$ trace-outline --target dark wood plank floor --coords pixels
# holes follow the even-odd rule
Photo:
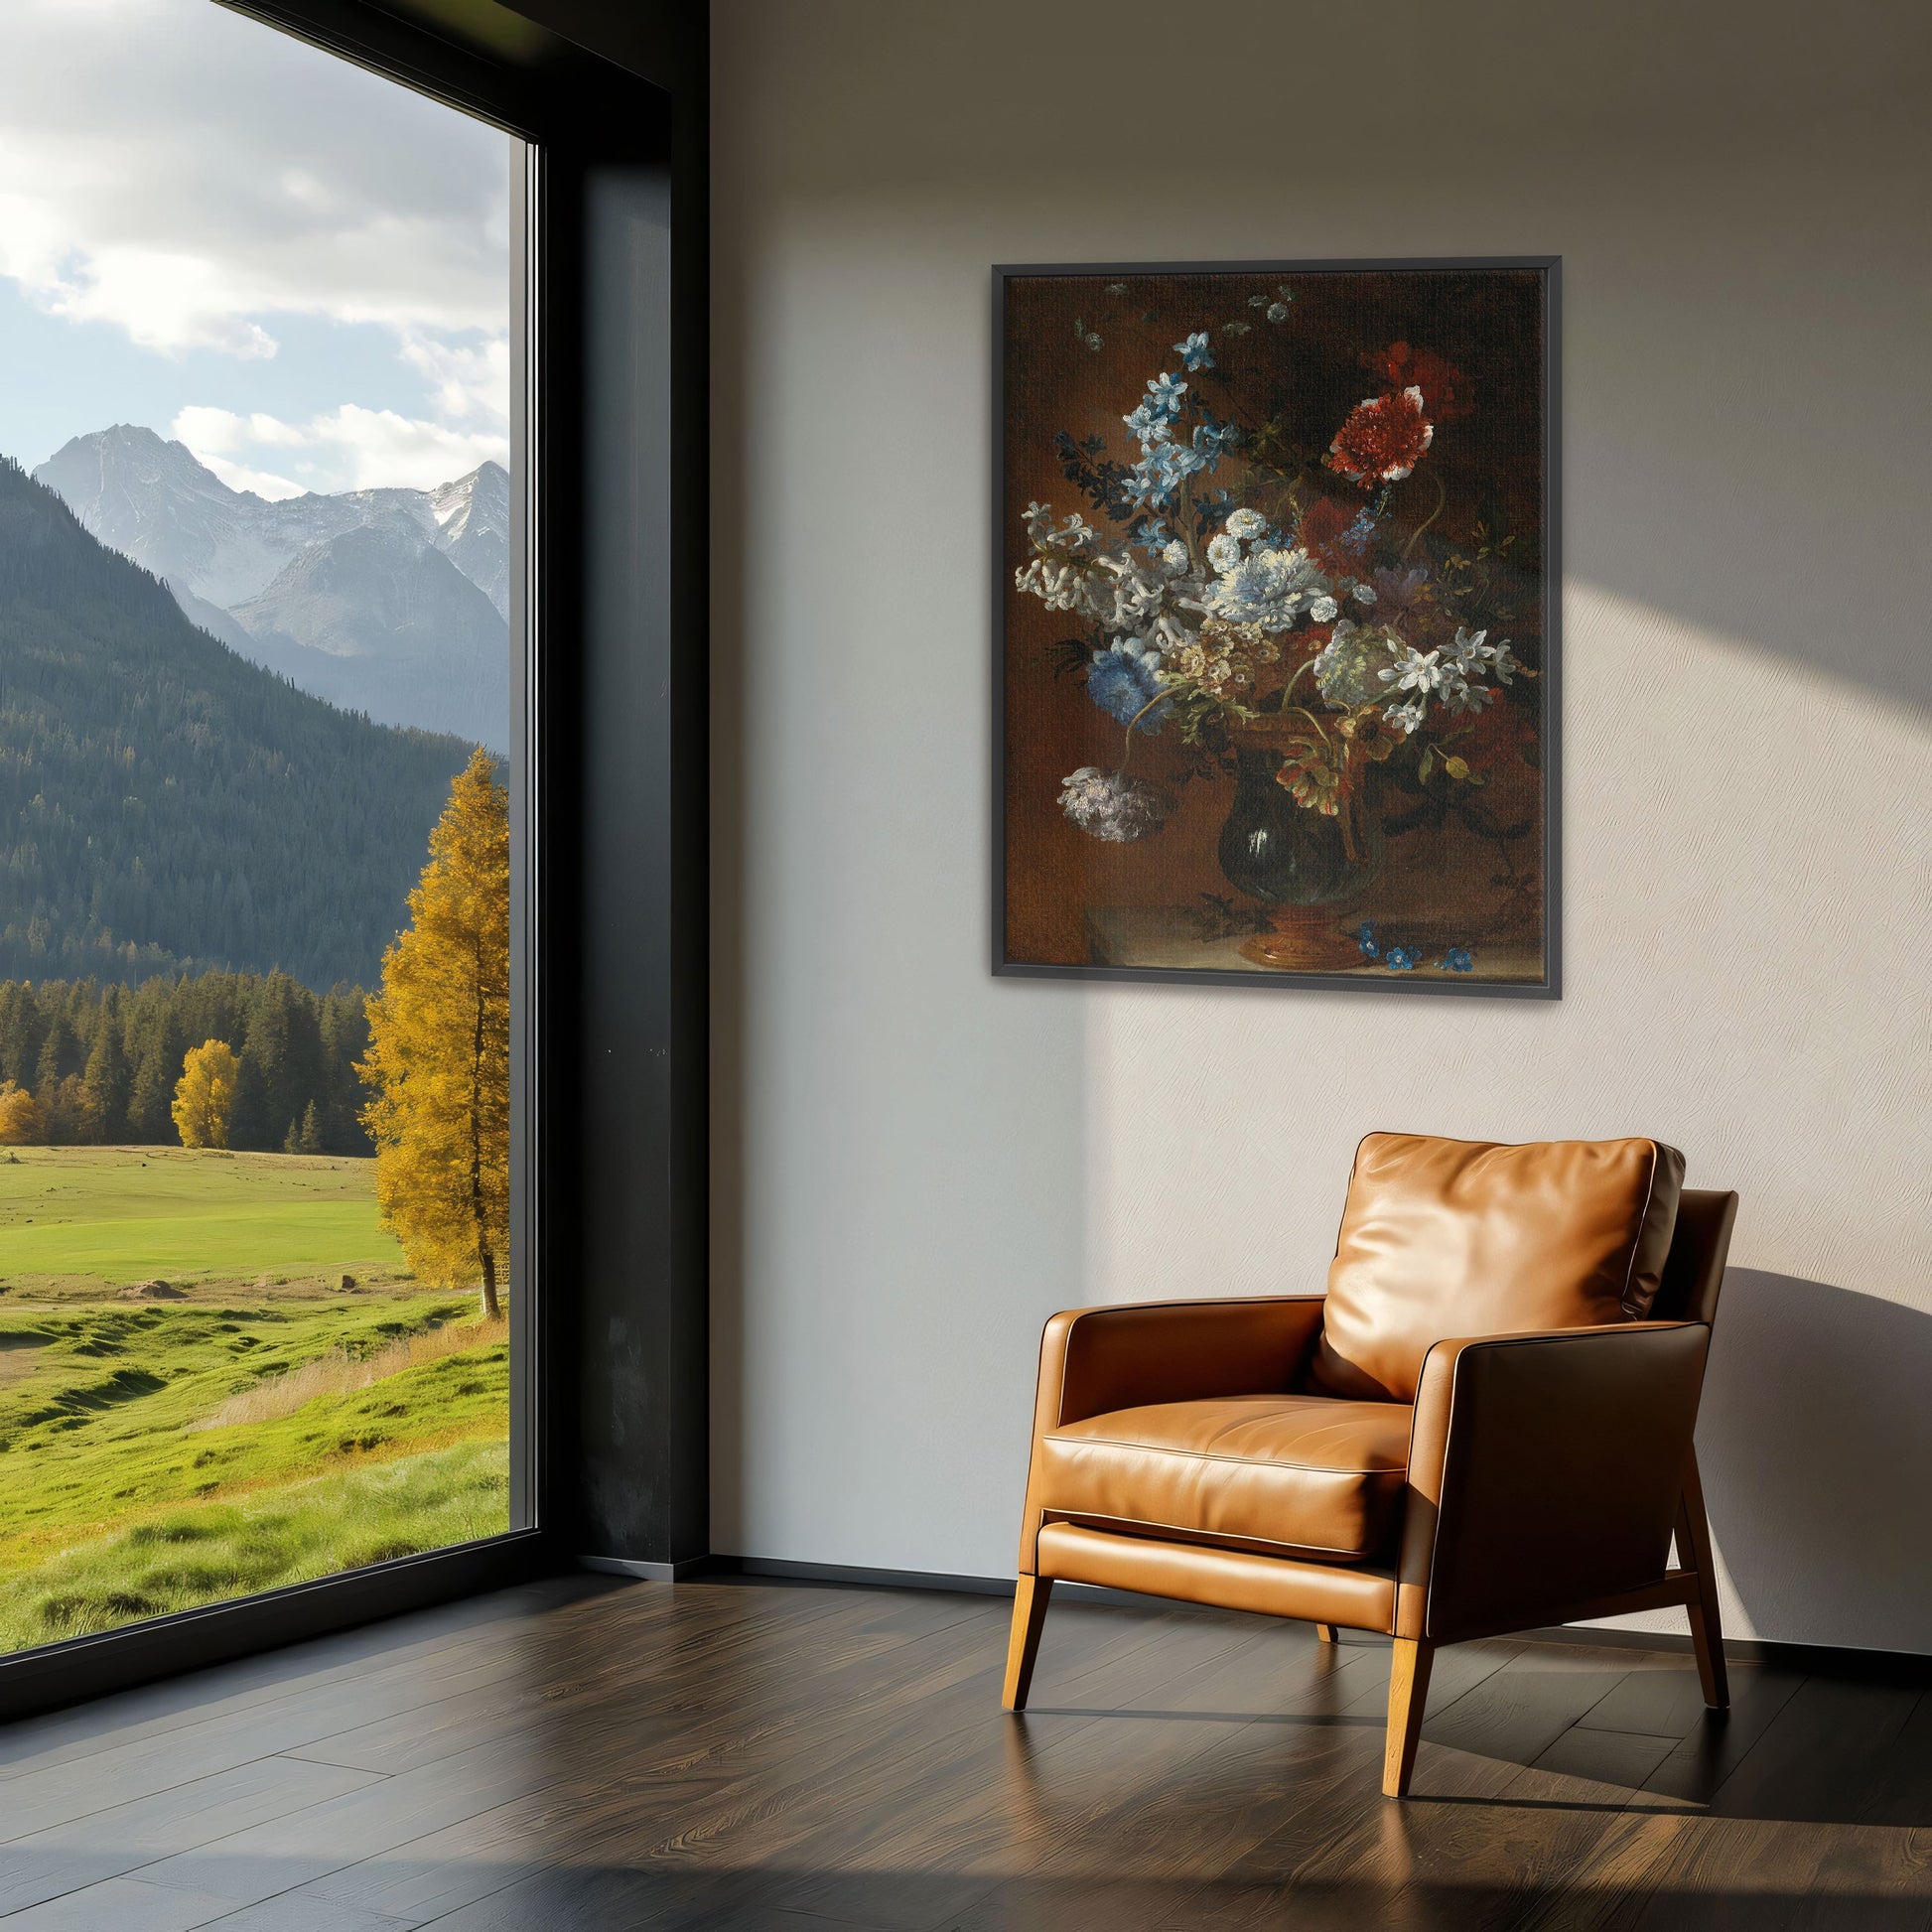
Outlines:
[[[1183,1608],[1054,1604],[1029,1717],[1010,1721],[996,1709],[1008,1605],[990,1597],[722,1582],[670,1587],[555,1580],[152,1688],[0,1730],[0,1919],[11,1932],[582,1932],[583,1928],[915,1932],[1136,1932],[1145,1927],[1742,1929],[1932,1929],[1932,1698],[1913,1683],[1862,1682],[1735,1665],[1729,1722],[1707,1722],[1688,1656],[1508,1642],[1456,1647],[1439,1656],[1412,1801],[1392,1806],[1378,1796],[1387,1645],[1317,1646],[1310,1628]]]

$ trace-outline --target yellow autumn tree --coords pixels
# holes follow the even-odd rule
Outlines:
[[[238,1059],[226,1041],[210,1038],[186,1053],[171,1112],[184,1147],[226,1149],[235,1097]]]
[[[22,1146],[37,1143],[41,1132],[41,1115],[34,1096],[11,1079],[0,1083],[0,1146]]]
[[[480,1281],[483,1316],[499,1314],[498,1285],[507,1268],[509,1201],[509,843],[507,792],[494,778],[492,759],[480,748],[452,784],[450,800],[430,839],[428,865],[408,900],[412,924],[393,941],[384,956],[380,991],[368,1000],[369,1047],[356,1069],[373,1094],[360,1116],[376,1147],[376,1195],[384,1222],[397,1236],[418,1278],[438,1284]]]

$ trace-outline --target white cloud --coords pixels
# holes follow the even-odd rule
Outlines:
[[[444,415],[458,419],[481,417],[502,423],[507,420],[509,389],[509,345],[506,336],[495,336],[479,344],[434,340],[425,336],[404,337],[402,356],[426,378]]]
[[[260,413],[244,415],[199,404],[181,410],[169,431],[231,487],[275,498],[311,489],[329,492],[382,486],[430,488],[468,473],[485,461],[508,465],[508,437],[498,429],[458,430],[442,423],[346,403],[297,426]],[[265,457],[274,467],[258,467]]]
[[[502,134],[203,0],[93,0],[83,25],[71,0],[9,0],[6,63],[0,67],[0,268],[56,314],[118,323],[134,341],[159,349],[209,347],[253,356],[273,352],[272,318],[291,313],[385,324],[401,332],[501,331],[506,307],[508,141]],[[80,67],[87,112],[73,112],[76,66]]]
[[[132,343],[171,358],[204,349],[247,361],[276,356],[291,319],[379,326],[393,333],[398,358],[426,384],[425,419],[349,405],[297,425],[262,416],[221,426],[200,405],[182,410],[176,433],[227,480],[262,492],[422,481],[426,469],[476,450],[507,455],[508,137],[205,0],[6,0],[6,60],[0,64],[0,271],[48,314],[119,328]],[[290,463],[249,459],[299,449],[317,477],[353,476],[350,483],[301,481]],[[345,384],[303,385],[305,403],[344,393]],[[483,459],[476,457],[429,480],[440,482]]]

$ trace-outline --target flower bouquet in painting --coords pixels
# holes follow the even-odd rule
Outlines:
[[[1546,690],[1544,275],[1538,269],[1464,269],[1012,276],[1005,285],[1005,452],[1011,585],[1006,623],[1008,962],[1352,975],[1547,985],[1544,890]],[[1059,926],[1059,945],[1015,942]]]

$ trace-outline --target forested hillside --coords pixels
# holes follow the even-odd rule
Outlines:
[[[0,459],[0,978],[91,977],[132,983],[163,972],[283,968],[311,988],[375,981],[383,947],[401,925],[434,822],[471,748],[456,739],[386,728],[334,708],[241,658],[191,623],[159,581],[91,538],[55,494]]]
[[[228,1144],[234,1149],[362,1155],[370,1148],[357,1116],[368,1096],[353,1067],[367,1049],[366,995],[346,984],[319,996],[282,973],[260,976],[213,973],[194,978],[154,978],[134,989],[110,982],[0,982],[0,1097],[11,1088],[31,1097],[33,1106],[16,1121],[0,1098],[0,1142],[37,1145],[174,1144],[179,1138],[170,1110],[187,1050],[211,1038],[225,1041],[240,1058]]]

